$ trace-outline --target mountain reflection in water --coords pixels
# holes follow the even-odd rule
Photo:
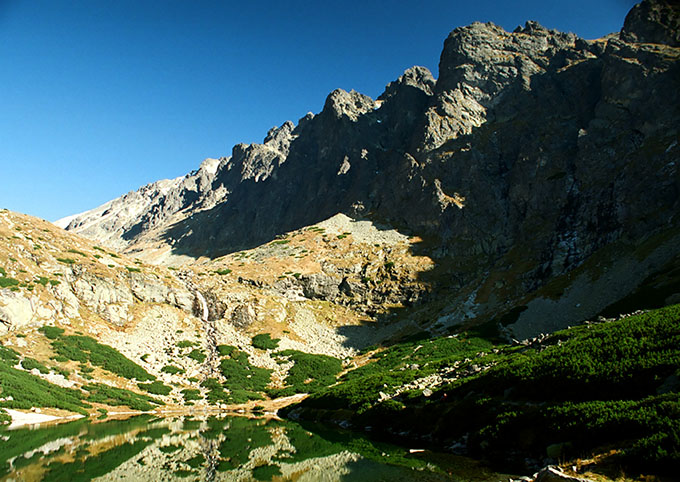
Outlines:
[[[165,480],[248,481],[288,480],[295,481],[425,481],[458,480],[495,481],[503,478],[469,459],[427,452],[412,454],[405,448],[371,441],[360,435],[315,427],[313,432],[296,423],[277,419],[234,416],[174,417],[160,418],[144,415],[122,420],[113,420],[96,423],[86,419],[35,429],[28,428],[0,431],[0,480],[26,480],[71,481],[102,480],[159,481]]]

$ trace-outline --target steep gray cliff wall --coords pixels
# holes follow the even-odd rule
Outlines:
[[[375,101],[357,92],[333,91],[320,113],[270,131],[263,145],[237,145],[198,192],[198,202],[186,194],[150,201],[139,223],[116,230],[115,239],[133,249],[152,238],[172,246],[176,254],[216,256],[271,240],[277,234],[317,222],[339,212],[379,220],[427,240],[422,249],[438,263],[434,271],[423,275],[435,286],[441,326],[474,322],[506,325],[517,337],[559,327],[571,320],[594,316],[636,289],[646,278],[676,262],[680,218],[679,134],[680,116],[680,49],[677,36],[678,8],[664,1],[645,1],[632,9],[619,36],[592,41],[549,30],[532,21],[510,33],[493,24],[478,23],[455,29],[444,42],[437,81],[424,67],[410,68]],[[106,239],[107,226],[100,222],[98,238]],[[71,222],[69,229],[77,230],[82,217]],[[180,218],[159,213],[184,213]]]

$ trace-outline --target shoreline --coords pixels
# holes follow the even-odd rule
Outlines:
[[[84,418],[84,415],[79,414],[65,415],[52,415],[47,413],[17,410],[6,408],[2,408],[12,419],[11,423],[5,428],[9,430],[27,426],[40,425],[55,423],[66,420],[74,420]]]
[[[278,417],[277,413],[279,409],[306,398],[309,394],[298,394],[287,397],[270,400],[251,401],[244,404],[225,406],[221,407],[217,406],[183,406],[171,407],[149,411],[124,410],[107,412],[106,418],[98,419],[102,421],[119,419],[146,414],[157,415],[190,415],[198,413],[228,413],[240,415],[250,413]],[[31,410],[26,411],[4,408],[3,409],[12,419],[11,423],[4,428],[8,430],[29,426],[33,426],[55,424],[85,418],[85,416],[48,408],[43,409],[39,412]],[[97,420],[96,411],[90,414],[93,420]],[[253,410],[257,405],[262,406],[262,410]]]

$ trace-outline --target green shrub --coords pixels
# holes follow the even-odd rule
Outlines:
[[[176,347],[182,349],[187,348],[195,345],[195,343],[191,341],[187,340],[182,340],[178,342],[177,341]]]
[[[70,265],[75,264],[76,261],[74,259],[68,258],[56,258],[57,261],[62,263],[65,264]]]
[[[43,326],[38,330],[42,333],[48,338],[52,340],[59,338],[60,336],[64,334],[64,329],[58,328],[60,327],[50,326]]]
[[[165,365],[161,370],[161,372],[167,373],[172,375],[185,373],[184,372],[184,370],[176,366],[170,365]]]
[[[229,398],[228,394],[224,391],[224,387],[217,379],[213,378],[206,378],[200,385],[208,390],[207,399],[210,404],[215,404],[219,402],[224,403],[229,403]]]
[[[200,390],[196,389],[185,389],[181,390],[181,392],[185,401],[199,400],[203,399],[200,393]]]
[[[303,411],[321,409],[327,419],[326,410],[353,411],[352,422],[361,425],[370,424],[376,433],[408,431],[412,437],[449,443],[467,434],[469,454],[500,460],[515,456],[544,458],[547,445],[564,442],[561,457],[567,458],[617,449],[616,462],[633,471],[672,472],[680,463],[680,395],[672,382],[680,373],[680,306],[676,305],[611,322],[585,325],[554,333],[539,347],[501,346],[492,354],[482,341],[457,337],[399,343],[373,356],[375,361],[344,375],[341,383],[313,394],[301,404]],[[428,398],[419,391],[403,392],[398,399],[377,403],[380,391],[390,393],[394,388],[456,363],[457,370],[462,376],[439,388]],[[490,367],[464,375],[472,363]],[[470,347],[488,354],[482,356],[466,352]]]
[[[198,362],[198,363],[202,363],[205,361],[206,357],[205,353],[201,350],[199,349],[195,349],[186,355],[186,356]]]
[[[152,394],[166,396],[170,394],[173,389],[164,384],[160,381],[156,380],[156,381],[149,383],[143,384],[145,383],[139,383],[137,384],[140,389]]]
[[[256,367],[250,364],[248,360],[248,356],[245,352],[237,351],[233,351],[229,358],[224,358],[220,364],[220,369],[226,380],[225,386],[230,390],[264,391],[269,383],[272,370]]]
[[[236,349],[236,347],[228,345],[218,345],[217,348],[218,352],[220,356],[228,356],[232,354]]]
[[[34,282],[43,286],[43,287],[47,285],[49,281],[49,279],[41,276],[36,280],[34,280]]]
[[[22,361],[21,366],[25,369],[29,371],[33,369],[38,369],[40,373],[47,374],[50,370],[43,364],[32,358],[25,357]]]
[[[68,253],[77,254],[84,257],[87,257],[87,254],[81,251],[74,249],[68,249],[67,251]]]
[[[231,273],[233,271],[230,269],[219,269],[214,272],[220,275],[227,275]]]
[[[12,400],[4,400],[0,405],[10,408],[29,409],[33,407],[52,407],[86,414],[84,409],[90,406],[83,402],[83,394],[79,390],[63,388],[46,381],[25,371],[19,370],[11,366],[19,360],[14,351],[0,346],[0,392],[5,399],[11,396]]]
[[[19,353],[11,348],[0,345],[0,360],[6,362],[10,362],[13,366],[19,359]]]
[[[4,410],[0,408],[0,426],[10,424],[12,420],[11,416]]]
[[[262,466],[255,467],[252,471],[252,475],[255,480],[262,481],[269,481],[276,477],[281,476],[281,471],[279,466],[275,465],[260,465]]]
[[[14,287],[15,286],[19,284],[19,281],[15,279],[10,277],[3,276],[1,277],[0,278],[0,288]]]
[[[126,266],[126,268],[128,271],[129,272],[141,272],[141,269],[136,267],[132,267]]]
[[[256,335],[252,339],[252,343],[253,347],[263,350],[272,349],[272,350],[277,348],[279,343],[280,339],[272,339],[270,334],[266,333]]]
[[[89,392],[88,401],[94,403],[100,403],[112,406],[127,406],[134,410],[147,411],[152,410],[155,405],[162,405],[163,402],[148,396],[135,393],[128,390],[117,388],[102,384],[89,384],[82,387]]]
[[[140,381],[152,380],[155,378],[140,366],[135,363],[110,346],[101,344],[90,337],[79,335],[63,336],[64,330],[56,327],[43,326],[40,330],[47,338],[51,339],[52,348],[58,356],[83,363],[89,362],[124,378],[131,379],[135,378]]]
[[[285,382],[289,386],[297,393],[308,392],[315,392],[336,382],[336,376],[342,369],[342,363],[339,359],[325,355],[310,354],[294,350],[287,350],[276,353],[276,357],[286,357],[295,363],[289,370]]]
[[[62,368],[58,366],[54,366],[50,368],[52,369],[51,370],[61,375],[65,378],[67,378],[70,376],[70,372],[68,369]]]

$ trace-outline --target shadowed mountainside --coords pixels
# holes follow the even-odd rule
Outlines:
[[[680,152],[678,141],[680,54],[674,35],[678,9],[664,2],[645,2],[631,11],[620,34],[593,41],[546,29],[533,21],[509,34],[496,25],[478,23],[455,29],[445,41],[436,81],[424,67],[411,67],[375,101],[359,93],[336,90],[329,95],[321,112],[271,130],[263,145],[236,145],[230,159],[223,159],[216,168],[209,187],[186,202],[158,201],[121,236],[128,252],[159,262],[203,256],[214,258],[271,241],[276,235],[308,226],[341,212],[357,219],[371,219],[426,238],[447,293],[437,318],[444,324],[456,325],[470,321],[507,325],[512,336],[525,337],[594,316],[639,288],[642,281],[667,268],[677,255],[680,180],[676,166]],[[97,228],[82,234],[107,240],[106,227],[84,214],[67,227],[78,232],[80,224]]]

